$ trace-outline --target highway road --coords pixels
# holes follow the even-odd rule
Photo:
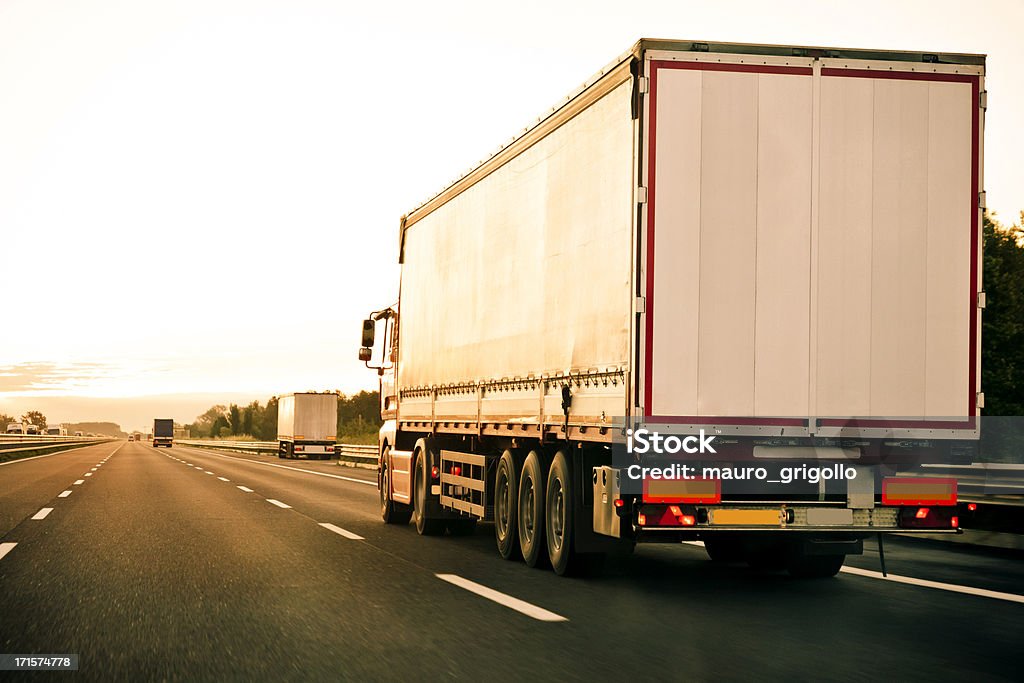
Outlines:
[[[689,544],[641,545],[632,557],[615,559],[601,578],[567,579],[498,558],[489,524],[467,537],[418,537],[413,526],[389,527],[379,521],[374,472],[322,462],[283,461],[267,456],[217,453],[184,447],[156,450],[147,444],[114,442],[0,466],[0,653],[74,653],[80,656],[76,680],[144,680],[662,680],[1020,680],[1020,652],[1024,621],[1024,564],[1019,554],[908,541],[886,543],[889,570],[898,580],[879,578],[876,549],[872,544],[835,579],[810,581],[709,562],[702,548]],[[17,674],[24,680],[65,680],[71,673]]]

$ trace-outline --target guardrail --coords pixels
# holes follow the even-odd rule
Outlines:
[[[970,503],[981,503],[993,505],[1024,506],[1024,464],[1002,463],[974,463],[969,465],[923,464],[908,475],[913,476],[936,476],[955,477],[957,481],[958,500]]]
[[[238,452],[265,454],[271,453],[276,454],[279,450],[279,442],[203,440],[177,440],[176,443],[197,447]],[[364,467],[376,467],[377,459],[377,446],[373,445],[349,444],[336,444],[335,453],[341,463]]]
[[[83,446],[112,441],[115,437],[68,437],[44,435],[34,435],[0,434],[0,461],[6,461],[37,454],[60,451]]]

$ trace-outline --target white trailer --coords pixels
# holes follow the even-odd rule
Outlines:
[[[401,219],[399,305],[374,314],[364,326],[363,358],[382,373],[381,504],[385,520],[416,519],[421,534],[493,517],[502,556],[520,553],[533,565],[546,553],[561,574],[576,557],[607,549],[600,536],[641,541],[658,531],[693,532],[713,547],[725,532],[744,532],[765,515],[725,514],[744,505],[740,499],[690,506],[693,530],[651,522],[653,496],[619,496],[605,485],[622,473],[611,464],[610,448],[630,424],[713,433],[728,441],[732,457],[879,458],[905,446],[944,456],[977,442],[980,405],[981,212],[984,64],[984,56],[650,40],[642,40],[573,96],[460,180]],[[899,506],[878,506],[874,489],[824,503],[849,512],[824,515],[779,514],[796,501],[771,501],[777,524],[756,523],[757,531],[827,532],[834,543],[826,561],[797,562],[796,573],[835,573],[861,531],[905,531]],[[956,518],[946,504],[934,524],[955,532]],[[385,333],[379,354],[370,349],[382,320]],[[669,497],[666,502],[707,501],[703,494]]]
[[[278,404],[278,426],[279,458],[289,458],[328,459],[334,455],[336,442],[338,396],[334,393],[297,393],[280,397]]]

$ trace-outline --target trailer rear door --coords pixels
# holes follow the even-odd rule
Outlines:
[[[983,66],[649,51],[644,61],[650,89],[644,105],[644,181],[649,197],[642,217],[646,316],[643,328],[643,412],[660,422],[733,425],[738,432],[760,433],[779,426],[822,434],[855,427],[860,434],[926,434],[932,438],[976,435],[978,377],[979,205]]]

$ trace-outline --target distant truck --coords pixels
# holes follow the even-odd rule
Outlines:
[[[129,440],[131,440],[135,442],[141,442],[142,440],[142,434],[139,432],[134,432],[131,436],[130,434]]]
[[[40,431],[39,427],[31,423],[25,424],[25,434],[30,435],[39,435]]]
[[[152,444],[154,448],[164,445],[171,448],[173,444],[173,419],[166,419],[156,418],[153,424],[153,435]]]
[[[399,229],[400,301],[364,320],[360,358],[380,374],[381,418],[378,467],[381,516],[387,524],[414,522],[420,535],[468,531],[477,520],[493,520],[499,554],[564,573],[638,542],[701,540],[713,559],[769,563],[802,577],[834,575],[868,535],[958,531],[955,478],[879,477],[867,465],[912,458],[971,457],[980,434],[981,227],[985,57],[973,55],[653,40],[642,40],[580,90],[456,183],[401,218]],[[700,477],[660,475],[664,458],[626,451],[640,424],[690,436],[713,434],[724,458],[749,464],[766,486],[750,488],[728,468],[703,467]],[[865,468],[831,482],[772,488],[782,464],[807,462]]]
[[[50,436],[68,436],[67,428],[62,425],[53,425],[46,428],[46,434]]]
[[[338,397],[333,393],[298,393],[281,397],[278,403],[278,426],[279,458],[289,458],[328,459],[333,456],[336,442]]]
[[[25,433],[24,426],[20,423],[15,422],[7,424],[6,434],[16,434],[20,435]]]

